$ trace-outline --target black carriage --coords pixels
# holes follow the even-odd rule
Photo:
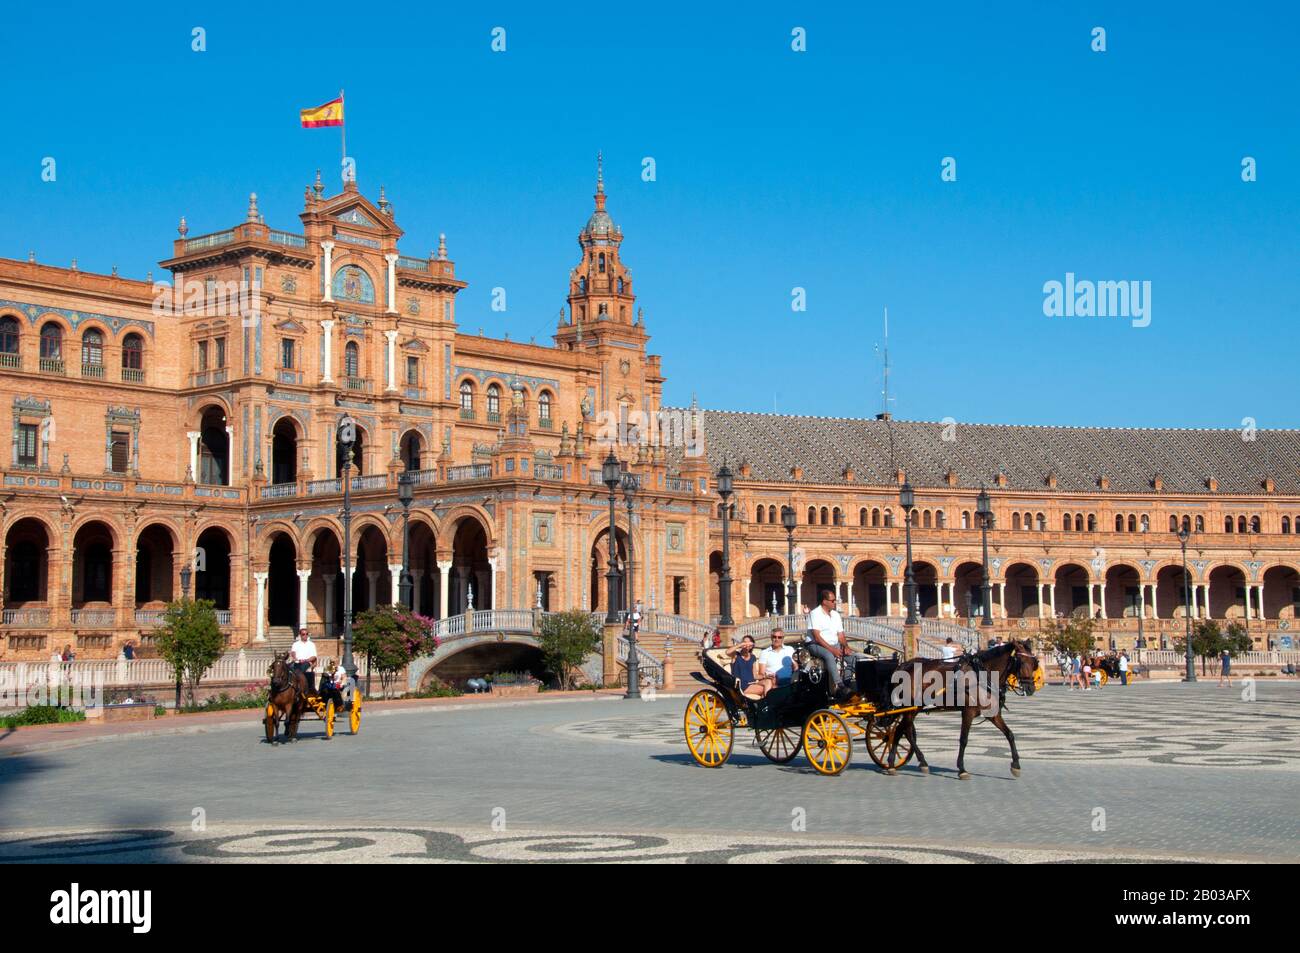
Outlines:
[[[856,691],[847,701],[837,702],[830,697],[829,682],[820,660],[806,652],[806,643],[796,647],[796,669],[790,682],[770,690],[761,700],[742,695],[737,679],[731,674],[729,656],[721,649],[706,650],[700,655],[704,672],[691,674],[708,687],[696,692],[688,702],[684,718],[684,729],[688,746],[695,761],[704,767],[722,767],[730,756],[737,727],[753,730],[757,746],[769,760],[782,765],[793,760],[802,750],[819,774],[837,775],[851,762],[854,734],[864,740],[870,757],[879,767],[891,772],[905,765],[913,753],[909,738],[899,737],[893,765],[888,760],[905,713],[915,711],[915,707],[895,707],[889,702],[891,679],[899,664],[896,659],[859,658],[850,679]]]

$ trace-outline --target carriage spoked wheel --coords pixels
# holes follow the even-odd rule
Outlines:
[[[1109,679],[1109,675],[1105,669],[1100,669],[1100,685],[1104,686],[1108,683]]]
[[[355,735],[359,733],[361,720],[362,698],[360,691],[354,691],[349,711],[349,723],[351,734]]]
[[[848,765],[851,758],[852,744],[849,728],[839,715],[827,708],[812,713],[805,722],[802,733],[802,743],[803,749],[814,769],[825,775],[838,775]]]
[[[266,708],[264,721],[266,738],[268,742],[274,742],[276,731],[274,717],[275,709],[269,702]]]
[[[799,753],[802,743],[802,738],[798,727],[779,727],[765,730],[755,729],[755,738],[760,749],[769,760],[777,764],[786,764],[793,760]]]
[[[712,689],[704,689],[695,693],[688,702],[684,718],[684,731],[689,750],[698,764],[707,767],[720,767],[729,758],[734,740],[734,726],[720,694]]]
[[[324,713],[322,717],[325,723],[325,731],[327,739],[331,739],[334,734],[334,730],[336,715],[335,703],[333,699],[329,699],[326,704]]]
[[[902,726],[902,720],[899,716],[871,717],[866,720],[865,734],[868,753],[874,763],[887,773],[894,773],[910,761],[914,753],[910,738],[905,733],[898,736],[898,745],[893,766],[888,763],[890,745]]]

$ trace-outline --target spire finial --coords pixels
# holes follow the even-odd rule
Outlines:
[[[183,238],[188,234],[188,225],[185,216],[181,216],[178,227],[178,233]]]
[[[597,194],[604,194],[603,180],[603,152],[598,149],[597,166],[598,170],[597,181]]]
[[[248,222],[254,223],[258,222],[259,218],[257,203],[257,196],[255,192],[251,192],[249,198],[249,205],[247,218]]]
[[[439,238],[439,243],[437,255],[437,259],[443,261],[447,260],[446,238],[445,233],[440,233]]]
[[[318,199],[323,193],[323,186],[320,169],[317,169],[313,189]]]

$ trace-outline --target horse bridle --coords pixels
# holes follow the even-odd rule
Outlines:
[[[1016,685],[1010,689],[1019,696],[1028,696],[1033,692],[1032,683],[1033,674],[1037,669],[1039,663],[1038,658],[1030,653],[1023,651],[1016,645],[1012,657],[1018,659],[1031,659],[1036,663],[1027,680],[1020,672],[1012,673],[1009,665],[1003,679],[1003,689],[1007,688],[1006,681],[1011,674],[1016,674]]]

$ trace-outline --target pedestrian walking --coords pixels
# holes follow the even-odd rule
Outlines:
[[[1121,651],[1118,662],[1118,667],[1122,686],[1128,686],[1129,665],[1129,661],[1126,653]]]
[[[1231,669],[1231,652],[1225,647],[1222,652],[1220,657],[1221,665],[1221,670],[1217,686],[1223,686],[1225,677],[1227,680],[1227,686],[1232,688]]]

